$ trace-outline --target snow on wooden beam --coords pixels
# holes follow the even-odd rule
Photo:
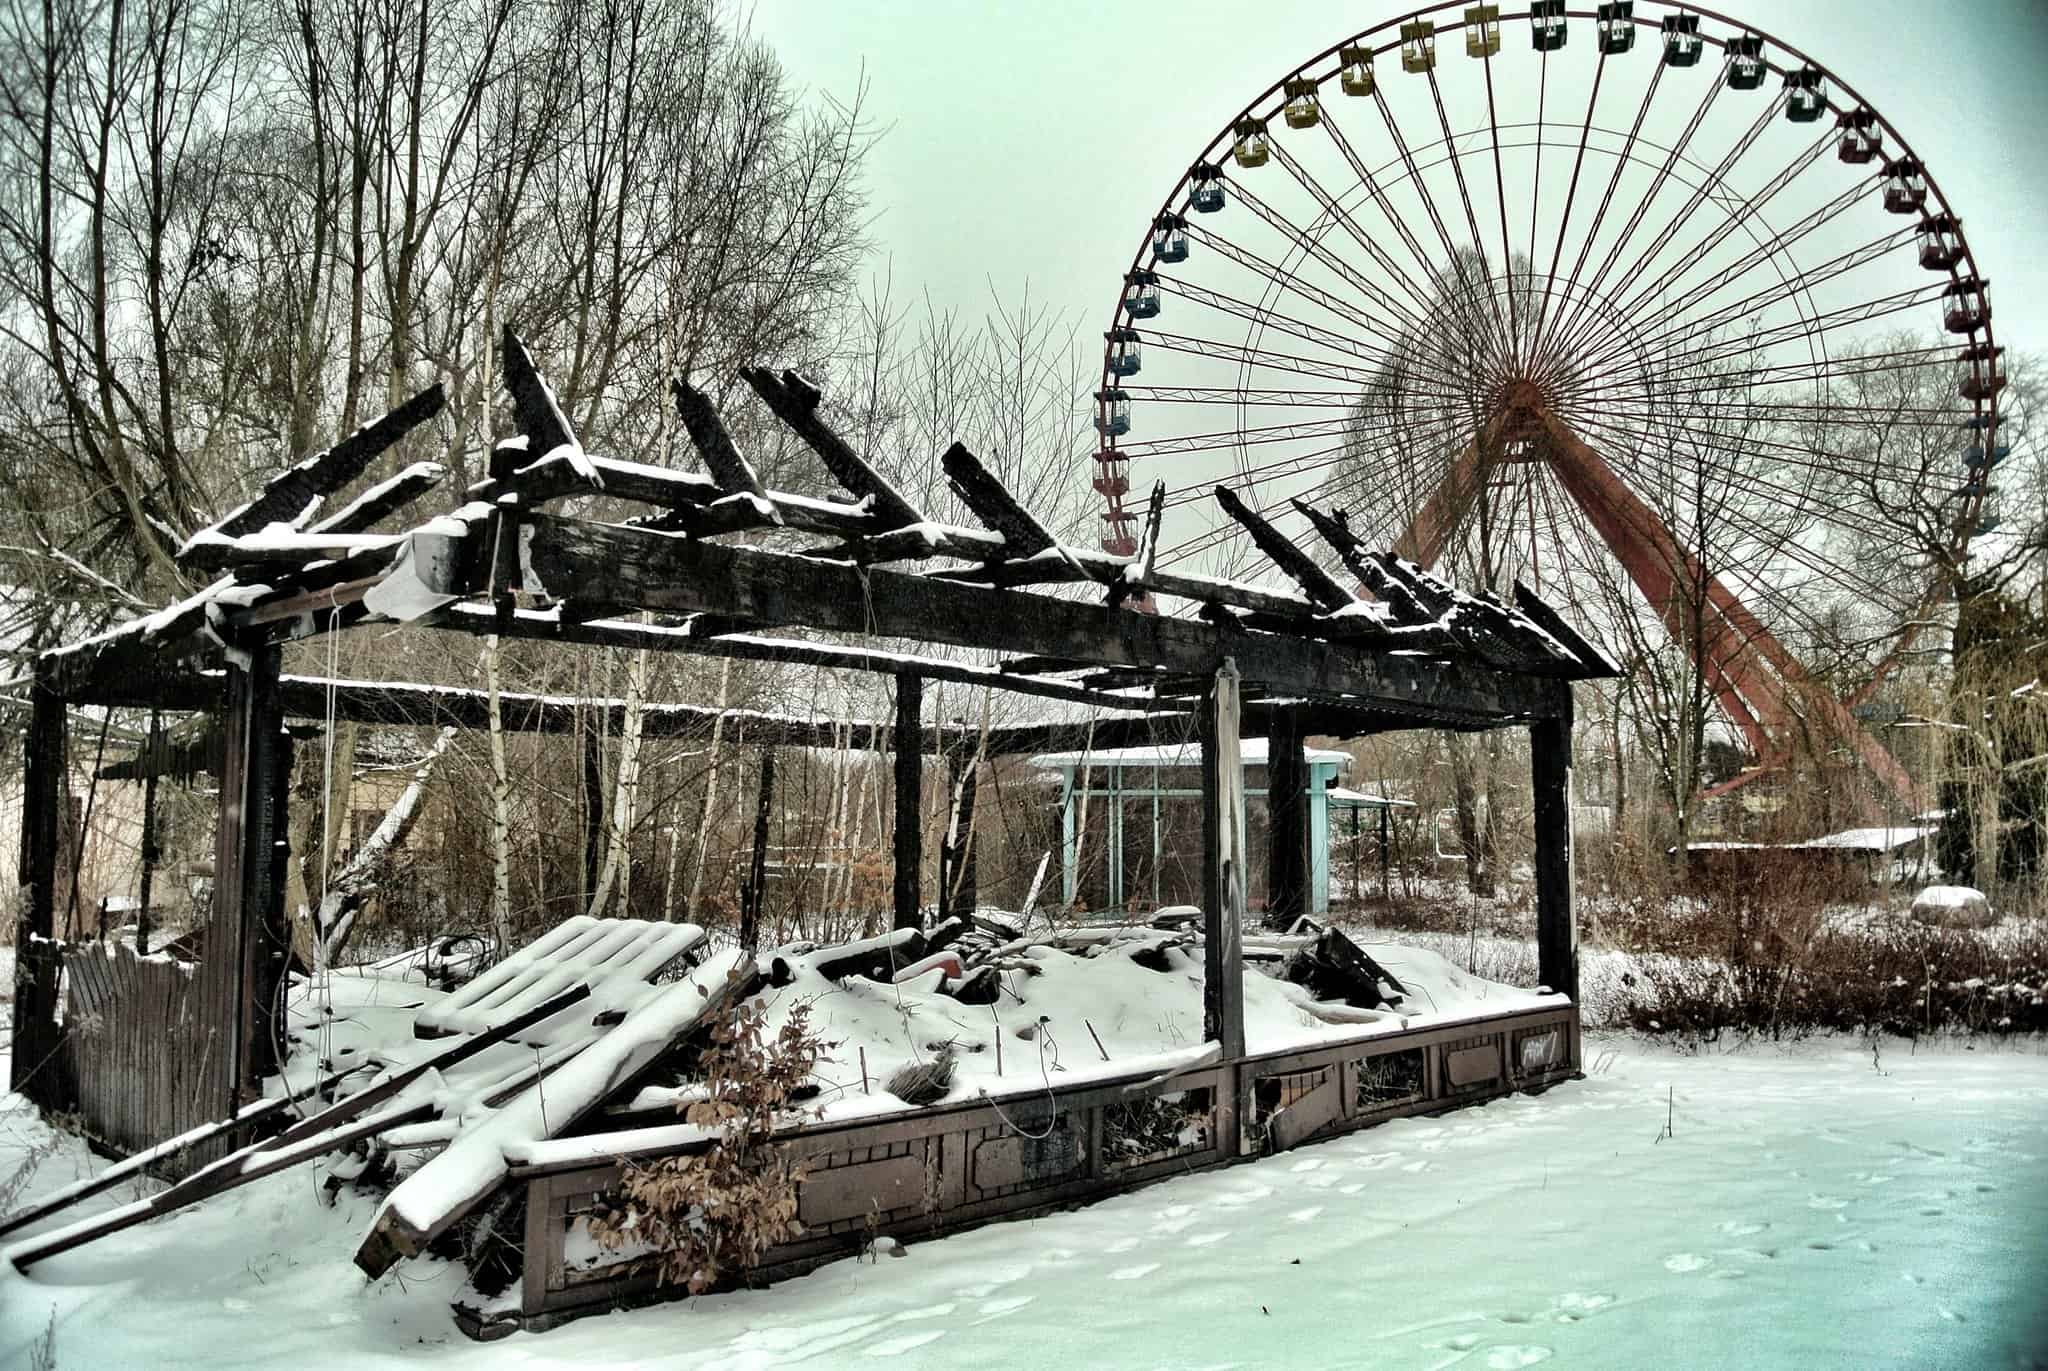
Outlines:
[[[373,486],[335,514],[313,524],[309,531],[316,534],[353,533],[368,530],[388,516],[407,507],[439,485],[447,477],[448,469],[440,463],[419,461],[397,475]]]
[[[331,447],[308,457],[266,483],[256,498],[193,535],[177,553],[181,563],[197,548],[217,544],[220,539],[235,539],[281,523],[294,530],[304,528],[324,498],[360,477],[373,460],[397,443],[414,428],[437,415],[445,405],[445,392],[438,382]]]
[[[538,513],[531,518],[530,571],[547,593],[593,599],[606,609],[701,612],[1006,652],[1074,658],[1183,673],[1212,673],[1228,656],[1250,665],[1258,685],[1307,697],[1351,697],[1361,704],[1434,717],[1491,722],[1542,715],[1552,704],[1534,679],[1451,663],[1442,664],[1280,634],[1252,635],[1209,624],[893,572],[826,563],[760,549],[740,548]]]
[[[508,324],[502,332],[501,347],[505,386],[513,401],[515,415],[533,462],[560,457],[577,478],[590,488],[604,489],[605,481],[587,457],[553,391],[540,372],[525,344]]]

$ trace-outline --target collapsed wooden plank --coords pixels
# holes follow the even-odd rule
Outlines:
[[[1026,556],[1057,546],[1057,540],[1008,490],[994,474],[988,471],[965,445],[956,441],[945,452],[940,461],[953,491],[983,523],[1001,536],[1009,556]]]
[[[151,1197],[19,1243],[5,1253],[19,1271],[38,1261],[251,1182],[395,1127],[425,1119],[436,1111],[431,1102],[395,1106],[364,1117],[367,1111],[392,1099],[432,1071],[445,1071],[588,998],[590,988],[580,985],[488,1030],[454,1043],[380,1079],[371,1086],[305,1118],[273,1138],[254,1143],[207,1166]]]
[[[553,391],[540,372],[525,344],[508,324],[501,334],[501,352],[505,386],[513,401],[516,419],[527,444],[527,452],[531,462],[560,457],[580,481],[593,489],[604,489],[605,481],[585,453]]]
[[[36,1202],[0,1220],[0,1235],[10,1233],[57,1213],[132,1178],[139,1178],[152,1166],[172,1160],[199,1145],[272,1122],[293,1105],[330,1091],[349,1076],[368,1068],[367,1061],[323,1078],[294,1092],[257,1101],[243,1107],[233,1117],[204,1124],[113,1163],[93,1175],[78,1180],[47,1195]]]
[[[401,1259],[417,1255],[498,1188],[509,1171],[503,1149],[509,1144],[559,1136],[678,1040],[754,991],[760,982],[750,956],[734,950],[712,958],[685,979],[662,986],[657,994],[628,1013],[623,1021],[540,1084],[529,1088],[461,1134],[390,1193],[356,1254],[356,1265],[374,1278]]]
[[[439,462],[417,462],[396,475],[371,487],[336,513],[313,524],[310,531],[316,533],[340,533],[365,531],[395,512],[407,507],[439,485],[447,477],[448,469]]]
[[[1227,486],[1219,484],[1213,490],[1214,497],[1225,513],[1246,530],[1260,550],[1297,584],[1318,607],[1326,611],[1335,610],[1357,603],[1357,597],[1340,585],[1324,570],[1261,516],[1251,509]]]
[[[500,1022],[560,995],[565,988],[579,984],[589,987],[590,1013],[600,1019],[626,1012],[655,993],[650,982],[705,940],[704,930],[696,925],[575,915],[501,961],[441,1001],[423,1008],[415,1018],[415,1033],[422,1037],[485,1032]],[[549,1043],[562,1025],[539,1020],[524,1040],[535,1043]]]

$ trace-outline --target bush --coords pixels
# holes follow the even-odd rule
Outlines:
[[[742,1003],[714,1032],[712,1048],[703,1057],[705,1095],[683,1107],[687,1122],[723,1131],[707,1151],[629,1168],[618,1193],[608,1196],[591,1219],[592,1235],[609,1251],[633,1248],[658,1252],[660,1282],[682,1284],[694,1295],[752,1266],[767,1249],[802,1232],[796,1218],[802,1169],[772,1137],[778,1125],[791,1117],[791,1103],[802,1096],[825,1043],[809,1029],[808,1005],[797,1005],[771,1040],[765,1036],[766,1008]]]

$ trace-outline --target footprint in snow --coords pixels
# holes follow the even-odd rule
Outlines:
[[[1270,1197],[1273,1193],[1272,1188],[1262,1185],[1251,1185],[1231,1192],[1219,1197],[1216,1203],[1222,1206],[1241,1207]]]
[[[1323,1207],[1318,1205],[1298,1209],[1289,1213],[1288,1217],[1292,1222],[1302,1223],[1312,1221],[1323,1212]]]
[[[1617,1296],[1607,1292],[1568,1292],[1557,1297],[1554,1302],[1555,1312],[1560,1319],[1577,1319],[1605,1310],[1616,1302]]]
[[[1141,1239],[1134,1237],[1128,1237],[1119,1240],[1107,1246],[1104,1250],[1111,1255],[1129,1251],[1139,1245]]]
[[[947,1330],[941,1329],[900,1336],[882,1341],[866,1348],[863,1355],[871,1358],[894,1357],[935,1341],[944,1336]]]
[[[1840,1198],[1815,1193],[1809,1197],[1808,1208],[1818,1210],[1839,1210],[1847,1206],[1848,1201]]]
[[[1690,1253],[1678,1253],[1667,1257],[1662,1266],[1668,1271],[1679,1274],[1698,1272],[1711,1266],[1710,1258]]]
[[[1154,1224],[1151,1231],[1157,1235],[1171,1235],[1180,1233],[1198,1222],[1199,1216],[1189,1212],[1177,1217],[1164,1219]]]
[[[1294,1173],[1301,1173],[1313,1171],[1323,1168],[1324,1162],[1320,1159],[1311,1158],[1298,1161],[1290,1168]]]
[[[1035,1297],[1030,1295],[1004,1297],[988,1301],[980,1306],[980,1317],[972,1321],[969,1326],[976,1326],[990,1322],[1013,1313],[1031,1303]]]
[[[1402,1165],[1400,1169],[1405,1172],[1413,1174],[1418,1174],[1429,1169],[1431,1164],[1426,1158]]]
[[[1548,1360],[1555,1354],[1553,1350],[1545,1345],[1500,1345],[1488,1349],[1484,1365],[1491,1371],[1513,1371],[1517,1368],[1526,1368]]]
[[[1191,1247],[1204,1247],[1221,1241],[1230,1236],[1229,1231],[1218,1231],[1209,1233],[1195,1235],[1187,1240],[1185,1245]]]
[[[1734,1220],[1718,1224],[1718,1231],[1731,1236],[1751,1236],[1765,1231],[1769,1226],[1767,1222]]]
[[[1337,1187],[1340,1194],[1349,1196],[1361,1193],[1365,1188],[1364,1183],[1351,1183]]]
[[[1136,1280],[1147,1276],[1160,1268],[1161,1263],[1153,1262],[1122,1268],[1110,1273],[1110,1280]]]

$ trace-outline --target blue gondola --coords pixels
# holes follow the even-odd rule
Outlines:
[[[1854,109],[1845,111],[1837,118],[1837,128],[1842,132],[1838,144],[1838,158],[1844,163],[1862,165],[1874,160],[1881,152],[1881,134],[1874,111],[1865,106],[1859,106]]]
[[[1152,250],[1157,261],[1171,264],[1185,261],[1189,254],[1185,220],[1181,215],[1168,213],[1160,216],[1155,220],[1152,242]]]
[[[1818,67],[1807,64],[1786,73],[1784,80],[1786,92],[1786,117],[1793,123],[1809,123],[1818,121],[1828,105],[1823,74]]]
[[[1191,168],[1189,202],[1191,210],[1202,213],[1212,213],[1222,209],[1225,203],[1225,193],[1222,171],[1217,165],[1205,162],[1198,162]]]
[[[1098,403],[1098,410],[1095,421],[1098,430],[1104,437],[1118,437],[1128,433],[1131,427],[1130,410],[1130,399],[1127,393],[1119,388],[1112,388],[1096,393],[1095,397]]]
[[[1118,377],[1127,377],[1138,373],[1141,366],[1141,353],[1139,337],[1135,330],[1120,327],[1110,331],[1106,336],[1109,345],[1107,357],[1109,372]]]
[[[1147,319],[1155,317],[1161,312],[1160,294],[1156,274],[1150,271],[1140,270],[1127,274],[1123,302],[1127,312],[1132,319]]]
[[[1560,50],[1565,46],[1567,35],[1564,0],[1534,0],[1530,7],[1532,47],[1536,50],[1545,52]]]

